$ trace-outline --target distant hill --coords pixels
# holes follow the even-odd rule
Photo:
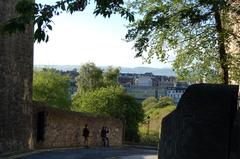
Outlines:
[[[143,74],[147,72],[150,73],[150,72],[154,74],[155,75],[175,76],[176,76],[175,72],[171,69],[173,68],[160,68],[142,67],[136,67],[132,68],[124,67],[119,67],[121,68],[120,72],[123,73],[130,73]],[[34,65],[35,70],[36,69],[47,68],[55,68],[55,69],[64,71],[76,69],[78,70],[81,67],[78,65]],[[98,66],[104,70],[108,67],[106,66]]]
[[[147,72],[150,72],[154,74],[155,75],[159,75],[172,76],[176,76],[175,72],[171,69],[173,68],[157,68],[143,67],[127,68],[123,67],[122,69],[121,67],[121,73],[134,73],[143,74]]]
[[[78,69],[81,67],[78,65],[34,65],[34,69],[49,68],[53,68],[58,70],[67,71],[75,69],[79,70]]]

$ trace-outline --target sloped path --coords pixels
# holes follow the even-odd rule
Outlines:
[[[157,150],[145,149],[140,148],[122,147],[110,147],[106,148],[90,148],[86,149],[86,148],[65,149],[46,150],[46,151],[31,153],[19,156],[11,157],[11,159],[157,159]]]

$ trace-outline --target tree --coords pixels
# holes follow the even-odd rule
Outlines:
[[[80,68],[79,74],[76,79],[77,80],[78,92],[82,92],[91,91],[99,88],[103,86],[103,80],[102,73],[104,72],[93,63],[87,63],[83,65]]]
[[[85,112],[89,112],[97,114],[102,114],[109,115],[113,117],[118,118],[122,120],[126,120],[126,139],[130,141],[138,140],[138,123],[142,121],[143,119],[143,111],[141,105],[137,103],[136,99],[133,97],[127,94],[121,86],[112,86],[105,88],[103,87],[99,89],[92,91],[85,92],[85,93],[81,95],[81,99],[76,96],[73,98],[72,109],[75,111]]]
[[[80,94],[85,92],[88,91],[92,91],[98,89],[102,87],[114,86],[118,86],[119,85],[118,80],[119,72],[120,72],[119,68],[115,68],[111,67],[111,66],[106,69],[106,71],[104,71],[93,63],[87,63],[83,65],[80,68],[79,74],[76,79],[77,81],[78,91]]]
[[[69,83],[70,78],[66,75],[61,75],[58,71],[51,69],[45,69],[42,71],[35,71],[33,77],[33,100],[40,101],[48,104],[52,106],[60,108],[69,110],[70,108],[71,101],[69,92],[70,82]]]
[[[118,80],[119,75],[120,71],[120,69],[118,68],[116,68],[109,66],[103,74],[103,79],[105,87],[106,86],[114,86],[119,85]]]
[[[230,57],[231,53],[229,49],[228,42],[233,38],[240,41],[240,39],[238,35],[232,31],[232,28],[228,26],[230,22],[229,14],[239,16],[239,5],[231,5],[231,1],[221,0],[217,1],[213,0],[164,0],[160,1],[154,0],[137,0],[130,4],[136,11],[140,15],[138,20],[130,25],[126,39],[129,41],[135,41],[134,47],[138,52],[135,56],[144,56],[144,52],[148,52],[146,60],[149,62],[155,55],[162,62],[167,61],[169,55],[169,51],[176,52],[176,59],[173,66],[178,76],[185,79],[190,78],[195,79],[202,79],[212,82],[223,82],[228,85],[229,81],[229,70],[231,66],[231,62]],[[238,18],[238,24],[240,21]]]
[[[7,32],[11,34],[18,31],[24,32],[27,24],[33,23],[35,25],[34,40],[39,42],[43,41],[48,42],[49,38],[47,32],[52,29],[52,25],[53,21],[52,20],[53,16],[57,16],[64,12],[72,14],[73,12],[82,11],[86,8],[89,3],[90,5],[90,0],[56,0],[56,3],[53,5],[34,3],[33,0],[22,0],[17,3],[16,7],[16,11],[18,14],[18,16],[14,18],[9,20],[6,24],[0,27],[0,31],[4,33]],[[134,16],[129,10],[123,7],[125,1],[121,0],[94,0],[95,6],[95,10],[94,8],[93,14],[97,15],[101,15],[105,17],[110,17],[111,14],[119,14],[124,17],[130,21],[134,21]]]

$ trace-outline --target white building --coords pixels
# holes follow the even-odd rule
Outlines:
[[[181,97],[185,91],[187,89],[184,88],[170,87],[171,88],[167,88],[166,91],[166,95],[169,97],[173,98],[175,103],[177,104],[179,101]]]

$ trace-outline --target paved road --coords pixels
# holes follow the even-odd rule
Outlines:
[[[33,153],[34,154],[29,154],[22,156],[18,156],[14,158],[17,159],[157,159],[157,151],[155,150],[144,149],[134,148],[124,147],[122,148],[92,148],[86,149],[82,148],[76,149],[60,149],[48,151]]]

